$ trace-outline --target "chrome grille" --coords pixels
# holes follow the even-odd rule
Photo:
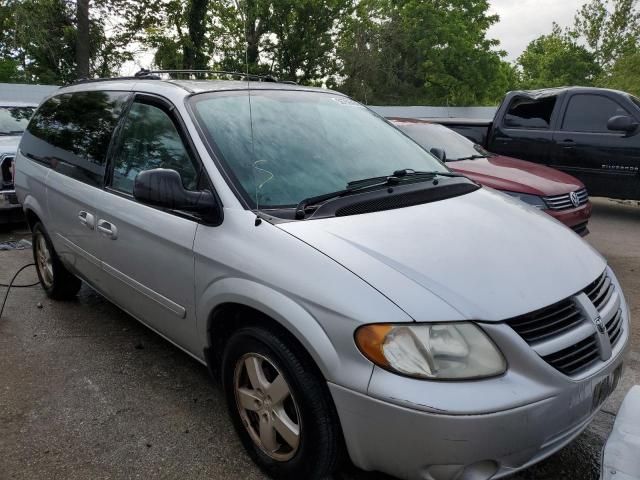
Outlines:
[[[599,358],[599,353],[595,334],[571,346],[549,355],[543,357],[544,360],[561,372],[570,376],[591,365]]]
[[[549,209],[554,210],[564,210],[568,209],[577,208],[572,202],[570,197],[570,193],[565,194],[543,197],[543,198]],[[578,197],[579,201],[579,206],[586,204],[588,201],[588,195],[587,190],[584,188],[575,192]]]
[[[612,348],[618,343],[624,331],[624,325],[619,296],[606,270],[595,280],[573,296],[539,310],[507,320],[507,324],[517,333],[548,363],[564,374],[572,376],[591,366],[600,359],[599,340],[594,332],[596,319],[590,320],[588,311],[585,307],[585,303],[591,302],[601,316]],[[588,328],[590,322],[594,323],[593,329]]]
[[[623,332],[622,323],[622,312],[620,308],[618,310],[612,319],[608,322],[606,326],[607,332],[609,336],[612,347],[615,345],[620,338]]]
[[[539,341],[547,337],[553,336],[570,329],[583,321],[583,317],[574,302],[570,299],[565,300],[545,308],[526,315],[509,320],[508,323],[523,339],[529,343]]]
[[[584,289],[584,291],[597,309],[601,310],[602,306],[606,304],[613,294],[614,287],[608,275],[604,272],[601,276]]]

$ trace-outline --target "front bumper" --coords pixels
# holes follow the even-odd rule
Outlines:
[[[0,190],[0,224],[9,223],[20,222],[24,220],[24,216],[21,205],[19,203],[16,196],[15,190]]]
[[[579,207],[566,210],[558,210],[544,209],[542,211],[548,214],[557,220],[563,223],[580,235],[584,236],[589,233],[587,225],[592,212],[592,205],[590,201]]]
[[[463,414],[456,410],[445,410],[441,401],[431,402],[430,382],[421,382],[424,400],[414,408],[398,405],[395,400],[384,400],[352,391],[333,384],[329,385],[337,408],[349,453],[354,464],[363,469],[379,471],[404,479],[417,480],[482,479],[501,478],[540,461],[566,445],[584,430],[597,412],[601,403],[594,405],[594,390],[621,368],[628,335],[611,360],[597,373],[581,381],[564,380],[561,384],[554,382],[548,384],[543,398],[519,406],[481,414]],[[518,396],[530,389],[530,385],[521,385],[521,391],[517,393],[508,374],[501,378],[478,382],[450,383],[451,403],[458,406],[466,404],[470,410],[486,403],[485,390],[490,389],[490,396]]]

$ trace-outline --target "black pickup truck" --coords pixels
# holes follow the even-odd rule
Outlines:
[[[640,100],[630,94],[614,90],[580,87],[566,87],[531,91],[514,91],[507,94],[492,120],[475,120],[455,118],[431,119],[434,123],[440,123],[453,129],[492,152],[547,165],[566,172],[582,180],[591,196],[605,196],[614,198],[640,200]]]

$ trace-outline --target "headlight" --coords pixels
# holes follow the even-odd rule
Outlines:
[[[408,376],[426,379],[443,380],[451,380],[474,379],[494,376],[504,373],[506,369],[506,362],[500,351],[480,328],[469,322],[459,323],[425,324],[376,324],[360,326],[355,332],[355,341],[361,352],[373,363],[383,368]]]
[[[534,195],[515,192],[504,191],[502,192],[506,194],[519,199],[524,202],[537,208],[542,209],[547,209],[548,207],[542,197]]]

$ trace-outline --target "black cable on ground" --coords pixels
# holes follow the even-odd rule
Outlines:
[[[33,287],[40,284],[40,282],[38,281],[34,282],[36,283],[21,285],[12,285],[1,283],[0,282],[0,287],[22,288],[24,288]]]
[[[23,266],[16,272],[11,280],[7,286],[6,284],[7,290],[5,293],[1,308],[0,309],[0,319],[2,318],[2,314],[4,310],[7,299],[10,291],[13,286],[13,283],[17,277],[22,271],[31,266],[35,266],[35,263],[31,263]],[[32,285],[19,285],[15,286],[16,288],[21,287],[34,286],[38,284],[39,282]]]

